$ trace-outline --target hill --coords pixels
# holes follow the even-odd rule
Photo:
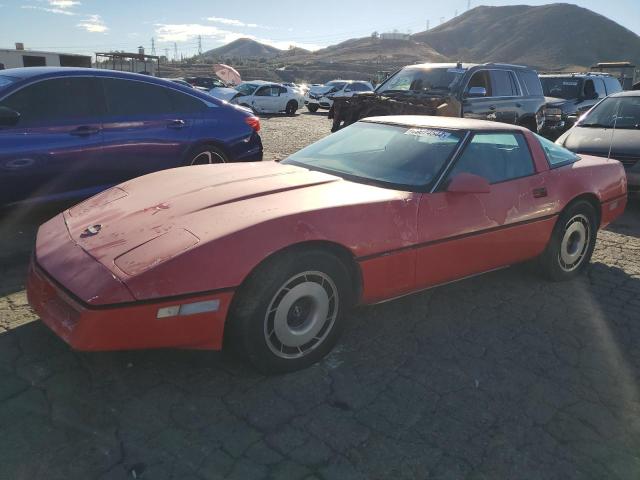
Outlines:
[[[203,58],[221,59],[232,58],[246,59],[251,58],[262,58],[267,59],[275,57],[283,53],[284,51],[274,47],[256,41],[248,38],[241,38],[222,46],[202,53]]]
[[[557,3],[543,6],[527,6],[523,5],[497,7],[479,6],[433,29],[413,35],[414,41],[427,44],[441,54],[454,60],[477,62],[495,61],[529,65],[542,69],[570,69],[580,67],[588,67],[600,61],[640,61],[640,37],[634,33],[611,20],[588,9],[569,4]]]
[[[287,59],[288,63],[308,63],[312,62],[339,63],[351,62],[356,63],[372,63],[405,65],[409,63],[422,62],[433,62],[446,61],[445,57],[426,44],[412,40],[383,40],[379,38],[365,37],[356,39],[351,39],[329,47],[313,52],[303,53]]]

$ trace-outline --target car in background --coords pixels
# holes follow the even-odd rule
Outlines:
[[[27,287],[29,302],[44,323],[75,349],[92,351],[172,347],[218,350],[230,342],[261,371],[272,373],[302,369],[323,358],[334,346],[346,321],[345,313],[352,305],[376,303],[533,259],[544,276],[556,281],[572,279],[587,267],[600,230],[623,212],[627,201],[624,170],[618,161],[576,155],[522,127],[479,120],[418,116],[368,118],[300,150],[282,162],[264,162],[248,165],[210,165],[159,172],[123,183],[54,217],[39,229]]]
[[[296,89],[276,83],[257,80],[255,81],[244,82],[232,89],[219,89],[210,93],[217,98],[242,106],[251,110],[255,113],[261,113],[265,114],[276,113],[285,113],[291,115],[295,114],[297,110],[303,106],[304,102],[304,98],[301,92]]]
[[[223,88],[227,86],[223,81],[216,77],[194,76],[189,77],[185,77],[184,80],[191,85],[200,89],[203,91],[209,91],[215,88]]]
[[[541,132],[545,137],[554,140],[571,127],[583,113],[587,111],[606,96],[623,90],[618,79],[608,74],[596,73],[571,73],[569,74],[545,74],[540,76],[546,102],[545,109],[545,122]]]
[[[540,80],[536,71],[524,66],[499,63],[476,64],[450,63],[426,63],[406,66],[389,77],[371,94],[361,94],[348,98],[335,98],[334,105],[328,116],[333,122],[332,131],[336,131],[358,120],[369,116],[414,114],[459,117],[495,121],[523,126],[535,132],[539,131],[544,122],[544,109],[545,101]]]
[[[262,160],[262,146],[259,134],[259,119],[245,110],[226,104],[192,88],[148,76],[100,69],[33,67],[3,70],[0,78],[0,206],[22,202],[44,202],[87,197],[127,179],[168,168],[204,163]]]
[[[619,161],[623,164],[626,171],[629,192],[633,194],[640,194],[640,91],[631,90],[617,93],[607,97],[596,105],[569,130],[557,139],[556,143],[576,153],[611,158]]]
[[[310,112],[315,112],[319,109],[330,109],[333,104],[334,98],[343,97],[350,97],[359,92],[372,92],[374,89],[370,82],[357,80],[333,80],[320,87],[311,88],[305,97],[304,102]]]

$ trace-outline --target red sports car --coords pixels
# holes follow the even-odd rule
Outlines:
[[[344,311],[354,304],[371,304],[535,258],[546,275],[554,280],[570,279],[588,264],[599,230],[623,212],[627,200],[624,167],[617,161],[574,154],[526,130],[512,125],[446,117],[389,116],[363,120],[302,150],[280,163],[269,162],[199,166],[158,172],[118,185],[60,214],[40,227],[28,283],[29,301],[43,321],[74,348],[86,351],[167,347],[220,349],[224,342],[235,342],[258,369],[270,372],[292,371],[317,361],[333,348],[342,327]]]

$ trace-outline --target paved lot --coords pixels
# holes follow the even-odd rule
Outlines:
[[[27,306],[22,284],[36,223],[52,212],[8,215],[0,225],[0,479],[216,479],[220,478],[345,479],[353,478],[464,479],[640,479],[640,209],[637,202],[611,230],[601,233],[589,274],[571,283],[553,284],[541,280],[524,267],[515,267],[378,306],[359,309],[351,314],[345,334],[335,351],[321,363],[304,371],[280,377],[261,377],[239,361],[216,352],[160,351],[84,354],[72,352],[34,317]],[[302,114],[296,118],[276,117],[263,120],[264,143],[270,158],[279,157],[329,132],[326,118]]]

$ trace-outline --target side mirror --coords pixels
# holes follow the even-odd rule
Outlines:
[[[491,189],[488,180],[483,177],[470,173],[462,172],[453,177],[448,186],[446,191],[453,193],[489,193]]]
[[[21,116],[19,112],[13,110],[7,107],[0,106],[0,127],[12,127],[17,125],[19,121]]]
[[[485,87],[472,87],[468,89],[467,95],[469,98],[486,97],[487,95],[487,91]]]

